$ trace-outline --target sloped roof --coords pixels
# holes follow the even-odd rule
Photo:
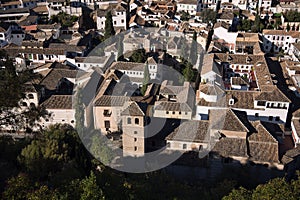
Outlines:
[[[145,116],[145,114],[141,107],[137,104],[139,103],[133,102],[121,113],[122,116],[126,115],[124,116]]]
[[[192,108],[186,103],[171,102],[165,101],[159,101],[155,102],[155,105],[154,110],[158,110],[173,111],[189,112],[192,111]]]
[[[53,95],[51,96],[40,105],[45,106],[46,109],[72,109],[72,95]]]
[[[217,109],[219,110],[210,110],[209,113],[209,121],[211,122],[213,130],[214,129],[242,132],[249,132],[250,127],[247,118],[242,116],[243,114],[246,115],[246,113],[235,111],[231,109],[227,109],[226,111]]]
[[[258,96],[255,97],[255,100],[273,101],[284,102],[291,102],[288,97],[285,96],[278,88],[274,86],[273,90],[271,91],[265,91],[261,92]]]
[[[55,90],[59,82],[62,78],[76,78],[77,74],[77,70],[63,69],[53,69],[41,80],[40,85],[46,86],[45,87],[50,90]]]
[[[229,138],[223,137],[225,138],[222,138],[216,143],[211,151],[212,152],[216,153],[223,157],[230,157],[234,156],[241,157],[248,157],[247,152],[247,150],[246,139],[234,138]]]
[[[209,122],[207,121],[201,120],[203,121],[186,121],[181,124],[180,125],[180,126],[175,129],[171,134],[166,137],[166,140],[182,141],[191,142],[208,142],[210,138],[209,127]]]
[[[95,101],[94,106],[101,106],[110,107],[108,106],[122,107],[126,101],[129,101],[129,97],[123,96],[116,96],[104,95],[102,96]]]

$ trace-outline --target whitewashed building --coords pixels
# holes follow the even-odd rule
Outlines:
[[[197,0],[179,0],[177,4],[177,12],[181,12],[183,11],[187,13],[189,13],[189,15],[195,16],[197,11]]]

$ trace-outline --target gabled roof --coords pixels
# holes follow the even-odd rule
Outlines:
[[[260,121],[253,121],[251,123],[256,130],[257,131],[256,133],[252,133],[248,138],[249,142],[253,141],[254,142],[265,142],[274,143],[278,143],[278,142],[266,128]]]
[[[51,90],[55,90],[59,82],[62,78],[73,78],[75,79],[77,75],[78,70],[62,69],[53,69],[41,80],[40,85],[42,85],[48,89]]]
[[[241,111],[237,111],[230,109],[225,110],[223,109],[219,109],[217,110],[210,110],[209,113],[209,120],[212,125],[213,130],[214,129],[231,131],[244,132],[249,132],[253,130],[247,119],[246,114],[246,113]]]
[[[121,113],[122,116],[126,115],[124,116],[145,116],[145,114],[141,107],[137,104],[139,103],[133,102]]]

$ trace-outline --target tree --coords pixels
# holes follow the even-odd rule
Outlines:
[[[137,49],[139,50],[135,50],[131,56],[130,59],[131,62],[143,63],[145,62],[147,58],[146,54],[145,49]]]
[[[27,199],[27,193],[33,189],[32,184],[29,177],[28,176],[24,174],[20,174],[20,175],[11,178],[7,181],[7,185],[4,192],[3,193],[3,199],[9,200],[13,199],[18,200]]]
[[[141,93],[144,95],[147,89],[147,85],[149,84],[150,79],[150,75],[148,66],[148,62],[147,61],[144,67],[144,71],[143,84],[141,89]]]
[[[11,126],[19,130],[24,129],[29,126],[32,127],[37,124],[34,123],[42,117],[46,117],[47,113],[45,109],[42,107],[29,106],[25,109],[20,109],[20,104],[21,100],[26,98],[26,91],[29,85],[30,87],[32,79],[39,78],[30,70],[26,70],[22,72],[16,72],[16,69],[12,61],[8,56],[5,51],[0,50],[0,58],[2,61],[5,68],[0,70],[0,124],[3,125]]]
[[[120,34],[118,38],[118,43],[117,47],[118,49],[117,60],[119,61],[123,59],[123,50],[124,52],[123,45],[123,41],[124,39],[122,34]]]
[[[251,20],[244,19],[242,20],[241,20],[240,24],[238,26],[238,30],[241,31],[246,31],[247,32],[251,30],[251,25],[252,27]]]
[[[79,88],[77,91],[76,97],[75,108],[75,117],[76,123],[75,127],[79,135],[82,136],[84,131],[84,106],[82,100],[83,96],[82,95],[82,88]]]
[[[188,12],[182,11],[181,16],[180,20],[181,19],[183,21],[188,21],[190,18],[190,16]]]
[[[74,15],[70,15],[64,12],[60,12],[56,15],[52,15],[51,17],[51,21],[55,23],[59,23],[64,27],[70,27],[74,25],[74,22],[78,21],[78,17]]]
[[[194,31],[193,36],[192,42],[191,45],[190,54],[189,59],[192,65],[195,65],[197,61],[198,57],[197,40],[197,35],[196,31]]]
[[[23,149],[21,153],[18,157],[19,162],[32,177],[43,180],[49,178],[50,174],[52,176],[68,166],[73,166],[77,168],[85,169],[89,165],[87,160],[89,156],[81,142],[76,131],[72,127],[68,125],[56,124],[43,131],[42,133],[27,146]]]
[[[192,64],[191,63],[187,63],[185,69],[183,71],[183,75],[185,79],[185,81],[191,82],[194,78],[194,72],[192,68]]]
[[[113,25],[112,15],[111,11],[108,11],[106,15],[105,27],[104,38],[107,39],[114,35],[115,35],[115,31]]]
[[[216,21],[217,16],[217,12],[211,9],[205,9],[200,13],[201,19],[202,17],[202,22],[207,23],[213,23],[213,25]]]
[[[242,187],[241,187],[238,189],[231,190],[233,191],[228,195],[223,197],[222,199],[225,200],[251,200],[252,198],[252,191],[250,191]]]
[[[94,173],[92,171],[90,175],[90,176],[86,178],[81,181],[80,186],[82,190],[82,191],[81,195],[80,200],[97,200],[104,199],[104,197],[103,193],[101,189],[97,184],[96,181],[96,177]]]

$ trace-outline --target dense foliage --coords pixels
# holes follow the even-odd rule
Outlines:
[[[276,178],[269,181],[268,183],[259,185],[254,189],[252,190],[248,190],[242,187],[233,190],[229,195],[224,197],[223,199],[226,200],[236,199],[243,200],[251,200],[251,199],[255,200],[260,199],[287,200],[294,200],[299,199],[300,195],[300,178],[298,174],[298,179],[296,180],[292,180],[290,183],[286,182],[284,178]]]
[[[211,9],[204,9],[200,14],[202,21],[202,22],[207,23],[215,23],[217,18],[217,12]]]
[[[290,10],[292,11],[286,11],[288,12],[284,13],[285,21],[288,22],[300,22],[300,13],[298,11],[294,11]]]
[[[56,15],[52,15],[51,17],[51,21],[54,23],[59,23],[64,27],[72,27],[74,24],[74,22],[78,21],[78,17],[73,15],[70,15],[64,12],[61,12]]]

